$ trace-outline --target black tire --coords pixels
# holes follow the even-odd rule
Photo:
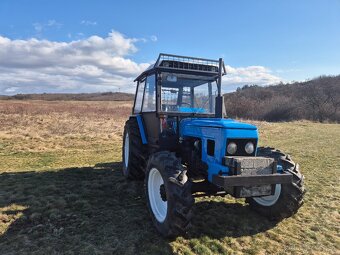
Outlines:
[[[192,207],[194,203],[194,199],[191,192],[191,183],[186,174],[186,170],[184,170],[179,159],[172,153],[165,151],[152,154],[148,161],[145,179],[145,190],[148,207],[154,224],[159,233],[164,237],[173,238],[180,235],[183,235],[187,232],[191,225],[192,213]],[[160,222],[156,217],[151,206],[151,199],[149,195],[149,177],[151,169],[157,169],[163,179],[164,185],[163,201],[166,200],[167,204],[166,215],[164,221]],[[161,187],[160,192],[161,194]]]
[[[140,180],[144,178],[145,166],[146,168],[147,154],[146,147],[147,146],[143,145],[138,125],[136,118],[132,117],[125,123],[123,138],[122,156],[123,166],[123,175],[127,178],[133,180]],[[128,134],[128,140],[129,144],[128,149],[128,162],[125,161],[125,155],[126,137]]]
[[[290,173],[293,175],[293,179],[291,183],[285,184],[281,184],[281,191],[277,201],[273,205],[267,206],[262,205],[257,202],[255,198],[247,198],[246,200],[250,205],[252,209],[265,216],[269,218],[274,220],[278,220],[289,217],[296,213],[303,203],[303,197],[305,192],[303,183],[304,177],[300,172],[299,165],[294,163],[289,155],[285,154],[278,150],[268,147],[259,147],[257,150],[257,156],[267,157],[274,158],[283,168],[283,172]]]

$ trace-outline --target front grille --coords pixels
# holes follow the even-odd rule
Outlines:
[[[257,145],[257,139],[227,139],[227,143],[226,146],[228,146],[228,144],[232,142],[236,143],[237,147],[237,150],[235,154],[229,154],[226,148],[226,156],[255,156],[256,149]],[[253,142],[255,149],[253,153],[251,154],[246,153],[245,149],[245,145],[249,142]]]

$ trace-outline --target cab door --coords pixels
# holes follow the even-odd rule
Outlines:
[[[156,75],[154,74],[150,74],[152,75],[147,76],[145,81],[145,85],[143,101],[141,112],[142,117],[144,121],[145,127],[147,133],[149,145],[153,147],[157,146],[159,138],[160,128],[160,121],[157,115],[156,106]]]
[[[136,92],[135,101],[133,111],[133,115],[141,115],[144,128],[147,138],[148,142],[148,146],[153,147],[157,146],[159,138],[160,128],[160,121],[157,116],[156,105],[156,74],[152,74],[142,79],[138,82],[138,86]]]

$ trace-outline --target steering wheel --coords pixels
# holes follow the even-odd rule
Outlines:
[[[185,102],[181,102],[180,106],[185,105],[187,105],[190,109],[192,107],[190,103]]]

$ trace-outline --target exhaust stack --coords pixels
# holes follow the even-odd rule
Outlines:
[[[226,115],[224,102],[224,98],[221,94],[222,75],[225,73],[226,73],[225,70],[224,64],[222,58],[219,58],[218,82],[217,84],[218,90],[218,94],[215,99],[215,117],[218,118],[224,118],[225,114]],[[224,72],[222,74],[222,67],[224,70]]]

